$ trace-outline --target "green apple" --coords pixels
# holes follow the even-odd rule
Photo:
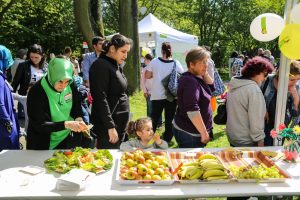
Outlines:
[[[138,173],[135,179],[136,180],[143,180],[143,176],[139,174]]]
[[[122,179],[127,180],[127,172],[123,172],[125,173],[121,173],[121,177]]]
[[[145,180],[151,180],[152,178],[150,174],[146,174],[143,178]]]
[[[136,171],[132,170],[128,170],[126,174],[127,179],[131,180],[135,180],[137,176],[138,175]]]
[[[170,175],[171,177],[171,173],[169,169],[164,169],[164,174]]]
[[[138,174],[143,176],[147,174],[148,170],[146,166],[143,164],[138,164],[137,167],[138,171],[137,169]]]
[[[151,159],[153,155],[152,156],[152,152],[148,151],[145,151],[143,154],[143,155],[145,158],[146,159]]]
[[[161,180],[161,177],[158,175],[153,175],[152,178],[152,180]]]
[[[148,159],[144,162],[147,163],[152,164],[153,160],[149,159]]]
[[[155,172],[153,169],[148,168],[148,174],[152,176],[156,173]]]
[[[151,168],[151,164],[147,163],[145,163],[145,165],[147,168]]]
[[[155,170],[155,174],[160,176],[161,177],[165,174],[164,171],[164,169],[160,168],[156,168]]]
[[[137,171],[137,167],[133,166],[135,167],[130,167],[129,170],[136,171]]]
[[[121,173],[126,173],[128,170],[128,168],[126,167],[122,167],[120,170]]]
[[[136,165],[135,161],[131,159],[127,159],[126,161],[126,165],[129,167],[132,167]]]
[[[134,155],[133,154],[129,152],[126,152],[124,153],[125,159],[133,159],[134,157]]]
[[[137,163],[145,164],[143,163],[145,163],[145,159],[143,155],[138,155],[134,157],[136,158],[135,159]]]
[[[162,156],[156,156],[155,158],[156,162],[157,160],[159,164],[163,164],[161,163],[166,159]]]
[[[167,174],[165,174],[161,177],[162,179],[163,180],[171,180],[171,176]]]
[[[143,151],[141,150],[136,150],[132,153],[135,155],[143,155]]]
[[[154,169],[158,168],[159,167],[159,163],[157,161],[153,161],[151,165],[151,168]]]
[[[167,160],[163,160],[162,163],[159,163],[165,167],[168,167],[169,166],[169,162]]]

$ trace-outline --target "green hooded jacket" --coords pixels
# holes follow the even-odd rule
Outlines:
[[[73,67],[72,63],[66,59],[60,58],[55,58],[50,61],[48,67],[48,71],[46,75],[42,78],[41,84],[47,95],[49,102],[51,116],[51,120],[54,122],[75,120],[70,116],[72,105],[72,91],[70,85],[72,83]],[[68,129],[51,133],[50,140],[50,145],[49,149],[53,149],[69,135],[71,131]],[[57,92],[54,88],[55,84],[60,81],[65,79],[70,79],[68,86],[61,92]]]

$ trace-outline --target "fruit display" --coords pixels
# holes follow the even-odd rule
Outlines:
[[[224,150],[219,152],[218,151],[218,155],[221,159],[224,166],[228,168],[238,182],[255,182],[258,180],[261,182],[282,182],[291,177],[287,173],[275,164],[273,160],[268,157],[276,156],[275,154],[265,151],[244,151],[238,156],[233,156],[231,151]]]
[[[76,149],[64,151],[60,150],[54,152],[52,157],[44,161],[44,166],[45,164],[46,169],[60,173],[68,173],[71,169],[76,168],[81,169],[95,173],[103,172],[112,168],[113,158],[111,154],[108,150],[98,150],[94,152],[89,149],[78,147],[74,148]]]
[[[231,171],[237,179],[256,179],[261,180],[259,179],[278,178],[285,178],[280,172],[276,166],[274,166],[268,167],[262,164],[259,164],[261,165],[248,167],[242,166],[238,167],[233,165],[229,167]]]
[[[211,181],[209,180],[217,180],[228,179],[229,177],[228,170],[221,164],[216,156],[210,153],[205,153],[200,156],[196,161],[184,163],[180,169],[178,170],[177,174],[180,180],[194,180],[198,179]]]
[[[120,160],[120,170],[119,175],[121,180],[153,180],[157,181],[164,180],[172,180],[173,178],[170,170],[170,166],[168,160],[166,152],[156,152],[137,150],[132,152],[124,152]]]

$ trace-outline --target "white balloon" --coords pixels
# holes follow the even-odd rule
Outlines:
[[[272,13],[265,13],[256,17],[252,22],[250,26],[250,32],[251,34],[256,40],[265,42],[273,40],[280,35],[285,25],[284,19],[280,16]],[[263,22],[265,19],[265,23]]]
[[[298,4],[292,8],[290,15],[290,19],[292,23],[300,24],[300,4]]]

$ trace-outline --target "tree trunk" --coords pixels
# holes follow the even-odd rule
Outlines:
[[[96,34],[103,37],[104,33],[102,16],[101,12],[102,6],[101,2],[103,1],[101,0],[74,0],[74,13],[76,22],[85,39],[88,42],[89,50],[93,52],[92,39]]]
[[[102,16],[102,0],[91,0],[90,4],[91,12],[91,16],[92,16],[91,20],[93,29],[96,34],[97,35],[103,37],[104,35],[103,19]]]
[[[131,94],[136,91],[139,87],[140,67],[140,51],[139,47],[138,26],[138,20],[137,16],[138,8],[137,0],[119,0],[119,17],[120,15],[119,21],[120,33],[125,36],[132,39],[133,43],[131,47],[131,51],[128,55],[125,68],[124,70],[128,81],[128,88],[129,94]]]

